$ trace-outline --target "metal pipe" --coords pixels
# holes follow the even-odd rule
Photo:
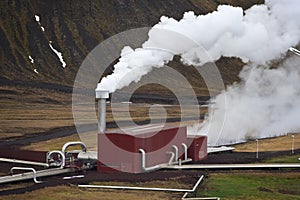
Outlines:
[[[49,167],[49,164],[45,163],[37,162],[22,160],[15,159],[1,158],[0,157],[0,162],[8,162],[22,164],[34,165],[46,167]]]
[[[104,99],[99,99],[98,102],[98,123],[99,121],[98,132],[100,133],[104,133],[106,129],[106,100]]]
[[[182,160],[180,158],[178,161],[178,165],[181,166],[182,164]]]
[[[85,144],[83,142],[79,141],[71,141],[73,142],[68,142],[63,145],[61,153],[62,152],[64,155],[66,151],[66,150],[69,146],[80,145],[82,147],[82,151],[86,152],[87,148]]]
[[[177,162],[179,157],[178,154],[178,147],[175,145],[172,146],[172,147],[175,151],[175,160],[173,161]]]
[[[60,168],[63,168],[65,165],[65,154],[63,152],[56,150],[52,151],[51,151],[47,153],[47,163],[48,161],[51,157],[49,157],[53,154],[57,154],[61,155],[62,159],[62,161],[57,165],[60,165]]]
[[[63,180],[67,180],[79,178],[83,178],[86,176],[82,175],[75,175],[73,176],[69,176],[63,177]]]
[[[145,151],[143,149],[139,149],[139,153],[140,152],[142,156],[141,159],[142,165],[142,169],[145,170],[146,168],[146,162],[145,158],[146,160],[145,155]]]
[[[140,187],[122,186],[112,186],[94,185],[78,185],[78,187],[89,188],[94,188],[111,189],[118,189],[135,190],[153,191],[162,191],[179,192],[194,192],[202,180],[203,180],[204,176],[203,174],[196,183],[193,188],[194,189],[182,189],[164,188],[160,188],[144,187]]]
[[[141,154],[142,170],[145,172],[149,172],[161,169],[162,168],[172,165],[177,164],[180,162],[176,159],[176,161],[174,161],[175,156],[176,157],[176,152],[177,154],[177,159],[178,157],[178,150],[177,146],[173,145],[174,150],[175,149],[175,153],[173,152],[166,152],[171,155],[169,162],[166,164],[162,164],[149,167],[146,167],[146,154],[144,150],[143,149],[139,149],[139,151]],[[187,158],[187,147],[183,142],[182,144],[185,148],[185,158],[184,160],[180,160],[182,164],[183,163],[184,163],[192,161],[192,159]],[[176,148],[174,148],[175,146]]]
[[[171,169],[183,169],[181,170],[187,169],[185,170],[194,169],[248,169],[271,168],[300,168],[300,164],[298,163],[277,163],[275,164],[200,164],[184,165],[180,166],[176,165],[171,166],[167,166],[164,168]]]
[[[190,158],[188,158],[188,148],[186,144],[184,143],[182,143],[182,144],[184,151],[184,160],[181,161],[181,163],[191,162],[193,160]]]
[[[109,97],[109,91],[107,90],[99,90],[97,89],[95,90],[96,94],[96,98],[98,101],[98,133],[104,133],[106,129],[106,99],[110,98]]]
[[[189,198],[182,197],[182,200],[220,200],[220,198],[218,197],[203,197]],[[187,192],[186,194],[188,194]]]
[[[295,54],[299,56],[300,56],[300,51],[292,47],[290,47],[289,50]]]
[[[183,189],[160,188],[143,187],[138,187],[122,186],[112,186],[96,185],[78,185],[78,187],[90,188],[94,188],[111,189],[116,189],[137,190],[154,191],[162,191],[179,192],[186,192],[191,190]]]
[[[182,200],[186,199],[186,197],[188,194],[188,192],[187,192],[183,195]]]
[[[189,192],[187,192],[182,196],[181,200],[220,200],[220,198],[218,197],[202,197],[186,198],[186,196],[187,196]],[[203,174],[198,181],[197,181],[192,190],[194,192],[197,188],[204,177]]]
[[[141,154],[142,170],[145,172],[149,172],[153,171],[158,170],[167,166],[179,163],[177,161],[175,162],[173,161],[175,156],[175,153],[173,152],[166,152],[167,154],[171,154],[171,156],[169,162],[166,164],[161,164],[149,167],[146,167],[146,154],[144,150],[143,149],[139,149],[139,151]]]
[[[203,179],[204,177],[204,175],[202,175],[198,180],[194,186],[192,190],[194,192]]]
[[[35,183],[42,183],[42,181],[38,181],[36,178],[36,170],[33,168],[19,167],[12,167],[10,170],[11,173],[13,173],[13,170],[20,170],[33,171],[33,179]]]
[[[156,165],[151,167],[146,167],[146,154],[144,150],[143,149],[139,149],[140,154],[141,152],[142,158],[141,156],[142,164],[142,169],[144,172],[148,172],[157,170],[161,168],[161,167],[160,165]]]
[[[187,145],[183,143],[181,143],[182,147],[183,147],[184,155],[184,160],[187,160]]]
[[[169,159],[168,165],[172,165],[174,163],[174,159],[176,154],[173,152],[166,152],[170,154],[171,154],[170,161]],[[175,162],[176,162],[176,161],[175,160]]]
[[[74,172],[77,170],[73,168],[49,168],[51,169],[41,170],[37,171],[36,176],[36,178],[40,177],[57,175],[60,174]],[[13,182],[17,181],[21,181],[31,179],[33,178],[33,173],[31,172],[25,172],[27,173],[15,174],[7,176],[1,176],[0,179],[0,184]]]

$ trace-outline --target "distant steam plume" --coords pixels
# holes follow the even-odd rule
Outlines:
[[[300,105],[299,68],[295,58],[288,59],[279,69],[270,69],[266,66],[271,60],[283,58],[290,47],[298,44],[300,39],[300,0],[268,0],[262,5],[256,5],[245,11],[241,8],[224,5],[219,6],[217,11],[204,15],[195,16],[194,12],[186,12],[180,21],[163,16],[158,23],[149,31],[149,38],[142,47],[134,50],[128,46],[123,48],[119,62],[115,66],[112,74],[102,79],[98,85],[98,89],[107,89],[111,92],[129,85],[132,81],[139,81],[141,77],[151,71],[153,67],[161,67],[173,59],[174,55],[180,55],[183,63],[190,65],[201,65],[212,60],[218,60],[221,56],[230,57],[239,57],[247,64],[240,74],[242,80],[241,84],[234,84],[216,98],[216,102],[214,110],[215,118],[208,117],[203,123],[190,129],[191,133],[209,134],[209,144],[221,144],[241,141],[247,137],[256,137],[271,136],[275,134],[281,134],[286,132],[299,130],[299,126],[296,122],[300,114]],[[218,99],[226,94],[226,107],[220,106]],[[218,112],[225,112],[226,116],[223,127],[223,120],[218,118]],[[203,51],[204,47],[211,58],[206,57]],[[222,132],[216,131],[222,125]],[[189,38],[191,42],[186,42],[184,38]],[[178,34],[169,34],[171,31]]]

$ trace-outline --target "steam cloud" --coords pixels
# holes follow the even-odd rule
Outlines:
[[[279,68],[275,69],[264,68],[253,65],[246,65],[240,74],[241,83],[232,85],[225,91],[216,97],[214,106],[213,104],[212,109],[209,117],[202,123],[189,128],[189,132],[195,134],[208,135],[209,145],[219,145],[240,142],[246,139],[252,139],[282,135],[288,132],[295,132],[300,130],[299,116],[300,114],[300,65],[300,57],[294,56],[285,61]],[[226,102],[225,106],[219,106],[224,97],[226,94]],[[222,117],[225,112],[225,119]]]
[[[262,5],[256,5],[245,11],[241,8],[224,5],[218,6],[217,11],[204,15],[195,16],[194,12],[186,12],[180,21],[163,16],[160,20],[149,32],[149,39],[143,44],[142,48],[133,49],[127,46],[122,50],[120,60],[115,66],[112,74],[103,78],[96,89],[107,89],[111,92],[129,85],[133,81],[138,81],[155,67],[161,67],[173,59],[174,55],[180,55],[183,63],[198,66],[218,59],[222,56],[227,57],[239,57],[247,64],[240,74],[242,82],[230,87],[216,98],[214,113],[214,118],[209,117],[201,124],[189,129],[192,133],[209,134],[209,144],[221,144],[241,141],[246,137],[261,137],[284,133],[288,131],[297,131],[299,127],[296,122],[300,112],[300,101],[296,101],[300,95],[299,79],[299,68],[295,63],[295,58],[287,60],[279,69],[270,69],[266,66],[271,60],[282,58],[290,47],[297,45],[300,39],[300,0],[268,0]],[[218,118],[218,112],[227,111],[223,129],[220,135],[214,132],[216,126],[222,126],[223,120]],[[218,102],[222,95],[226,95],[226,107],[220,107]],[[203,48],[207,51],[209,57],[203,52]]]

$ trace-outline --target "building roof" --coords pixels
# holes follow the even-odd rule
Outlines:
[[[156,133],[160,131],[170,129],[178,128],[181,127],[177,125],[159,124],[149,124],[145,125],[139,125],[131,127],[127,127],[120,129],[116,129],[110,130],[105,132],[105,134],[114,134],[118,133],[120,134],[135,135],[139,135],[152,133]]]

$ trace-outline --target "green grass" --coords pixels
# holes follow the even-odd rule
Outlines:
[[[207,178],[202,186],[198,189],[197,193],[197,197],[201,197],[205,196],[212,197],[219,196],[222,200],[231,199],[245,199],[252,200],[250,199],[261,200],[273,200],[300,199],[300,174],[298,173],[277,174],[259,173],[230,173],[226,174],[214,173]]]
[[[176,199],[180,199],[175,194],[160,192],[154,192],[148,191],[144,192],[138,191],[116,190],[108,190],[86,189],[81,189],[77,187],[72,185],[69,186],[63,185],[59,186],[53,187],[48,187],[23,194],[17,194],[4,196],[0,196],[2,200],[22,200],[26,199],[37,200],[72,200],[70,199],[78,200],[76,199],[85,200],[95,199],[108,200],[114,200],[118,199],[127,200],[141,200],[139,199],[148,200],[161,200]]]
[[[269,159],[264,161],[266,163],[299,163],[300,165],[300,161],[297,159],[300,158],[300,155],[298,154],[294,155],[289,155],[277,157]]]

